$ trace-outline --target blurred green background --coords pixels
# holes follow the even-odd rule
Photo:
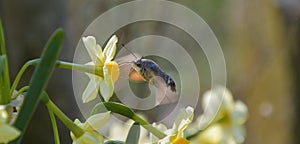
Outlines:
[[[242,100],[248,105],[250,116],[246,124],[247,130],[246,144],[277,144],[300,144],[300,82],[300,42],[299,38],[300,30],[300,1],[295,0],[182,0],[173,0],[191,9],[203,18],[213,30],[219,40],[225,56],[228,74],[227,87],[232,91],[235,98]],[[66,33],[66,41],[60,59],[67,61],[72,61],[74,52],[81,35],[87,26],[102,13],[119,4],[127,2],[126,0],[91,0],[85,1],[81,0],[46,0],[42,1],[34,0],[19,1],[1,0],[0,5],[0,14],[4,26],[7,44],[11,77],[15,77],[18,71],[26,61],[40,56],[43,47],[52,32],[58,27],[62,27]],[[73,96],[71,71],[57,69],[54,74],[48,86],[47,90],[54,101],[71,119],[75,119],[80,113]],[[35,113],[24,138],[23,143],[53,143],[52,131],[48,114],[46,109],[43,105],[39,105],[38,109]],[[165,34],[171,31],[169,35],[174,34],[173,28],[157,23],[150,22],[146,23],[134,24],[118,31],[117,34],[124,35],[119,40],[125,42],[141,35],[152,34]],[[210,89],[209,74],[209,70],[204,66],[202,75],[201,90]],[[62,143],[71,143],[68,130],[59,122]],[[182,35],[172,37],[191,48],[194,44],[189,40],[184,40]],[[32,73],[33,67],[23,77],[20,86],[27,84]]]

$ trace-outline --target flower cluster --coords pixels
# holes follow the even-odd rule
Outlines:
[[[239,144],[244,142],[246,134],[244,124],[248,117],[248,110],[246,106],[243,102],[239,101],[234,101],[232,95],[229,90],[224,87],[217,87],[205,93],[203,97],[203,109],[209,109],[208,112],[198,117],[197,121],[193,125],[192,129],[196,128],[201,131],[197,136],[191,139],[191,143],[199,144],[200,143],[207,144],[205,143],[214,144]],[[217,110],[216,113],[209,110]]]

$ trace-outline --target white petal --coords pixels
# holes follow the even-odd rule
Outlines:
[[[232,133],[234,140],[238,143],[243,143],[245,139],[246,135],[246,132],[244,127],[242,126],[235,126],[233,127],[232,128]]]
[[[209,124],[208,123],[210,122],[217,121],[222,118],[223,118],[226,113],[230,113],[231,111],[234,107],[234,102],[231,94],[229,90],[225,89],[227,88],[222,86],[218,86],[205,93],[203,97],[203,101],[202,105],[204,110],[204,116],[206,124],[204,122],[203,125]]]
[[[82,38],[83,42],[84,45],[87,50],[90,57],[91,57],[92,61],[96,62],[97,58],[97,54],[101,51],[102,51],[100,46],[100,48],[98,47],[97,46],[96,40],[94,36],[86,36],[88,37],[84,37]]]
[[[114,86],[113,81],[110,75],[105,75],[105,77],[103,81],[101,82],[100,86],[100,90],[101,94],[106,102],[109,101],[109,100],[113,94],[114,90]]]
[[[232,112],[232,118],[234,121],[236,123],[242,125],[240,124],[244,124],[248,117],[248,109],[246,105],[242,102],[241,101],[237,101],[235,104],[234,109]]]
[[[94,66],[95,66],[95,64],[92,60],[91,62],[86,63],[83,65]]]
[[[108,120],[110,116],[110,112],[104,112],[106,113],[101,113],[93,115],[92,116],[88,118],[86,122],[91,126],[92,126],[93,129],[96,130],[100,129]]]
[[[103,68],[104,78],[105,79],[101,82],[100,87],[100,92],[103,97],[105,101],[109,101],[109,100],[113,94],[114,90],[114,84],[111,76],[108,71],[108,69],[105,65]]]
[[[168,128],[164,125],[162,124],[158,124],[154,123],[151,125],[161,131],[165,132],[167,129]],[[155,143],[159,141],[159,140],[156,136],[151,133],[150,134],[150,139],[151,143]],[[169,136],[168,138],[164,137],[167,139],[169,139]]]
[[[97,132],[85,132],[84,134],[77,139],[76,138],[73,142],[73,144],[102,144],[103,142],[103,137]]]
[[[174,131],[178,131],[178,134],[182,133],[185,128],[192,122],[194,114],[194,109],[192,107],[188,106],[186,109],[182,110],[180,114],[177,117],[174,123],[173,130]]]
[[[106,63],[112,60],[116,52],[116,44],[118,41],[118,39],[114,34],[107,43],[105,47],[103,52],[105,56],[105,63]]]
[[[85,103],[86,103],[96,98],[97,94],[99,90],[99,85],[100,87],[101,80],[97,78],[94,78],[90,79],[90,80],[85,90],[84,90],[82,98],[84,104]]]

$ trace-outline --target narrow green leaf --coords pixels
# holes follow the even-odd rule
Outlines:
[[[140,132],[140,124],[136,122],[131,126],[131,127],[129,132],[127,136],[126,143],[127,144],[138,144],[139,140]]]
[[[0,86],[1,91],[0,94],[1,92],[0,99],[0,104],[8,104],[10,101],[11,96],[10,95],[10,80],[9,75],[8,64],[6,55],[1,55],[1,66],[0,64],[1,70],[0,76],[1,78]]]
[[[127,117],[132,119],[133,118],[135,114],[131,109],[124,105],[119,103],[113,102],[102,102],[95,105],[95,106],[92,111],[91,115],[93,115],[99,112],[105,112],[105,110],[111,111]]]
[[[2,55],[0,55],[0,74],[2,75],[4,68],[4,56]]]
[[[56,61],[58,57],[61,50],[62,44],[63,46],[64,32],[60,29],[59,29],[52,35],[50,39],[47,43],[45,47],[41,57],[41,61],[37,66],[36,70],[35,70],[29,85],[30,87],[27,92],[25,96],[24,102],[21,109],[18,117],[15,123],[15,127],[22,131],[22,133],[18,140],[11,142],[14,143],[21,142],[22,137],[24,134],[28,124],[34,112],[41,97],[42,93],[46,87],[47,84],[49,79],[52,74],[56,64]]]
[[[5,41],[3,28],[1,18],[0,19],[0,55],[6,55]]]
[[[2,67],[2,75],[1,73],[3,83],[2,84],[1,86],[4,86],[0,89],[2,90],[2,95],[0,97],[0,104],[8,104],[10,101],[10,94],[6,92],[9,91],[10,91],[10,79],[9,75],[8,62],[7,58],[6,53],[5,41],[3,28],[1,18],[0,19],[0,56],[1,54],[4,58],[3,57],[3,62],[0,67]]]
[[[115,140],[110,140],[108,141],[107,141],[103,144],[124,144],[126,143],[121,141]]]
[[[4,91],[3,89],[4,87],[3,72],[4,66],[3,62],[4,64],[4,56],[0,55],[0,101],[4,101],[1,99],[3,99]]]

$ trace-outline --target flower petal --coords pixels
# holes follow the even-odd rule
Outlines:
[[[234,108],[234,109],[231,114],[233,121],[238,124],[242,124],[241,125],[245,123],[248,117],[248,109],[246,105],[242,102],[240,101],[236,101]]]
[[[237,143],[243,143],[245,139],[246,133],[244,126],[240,125],[240,126],[237,125],[231,128],[232,132],[232,135],[234,139]]]
[[[100,92],[103,97],[105,101],[109,101],[109,100],[113,94],[114,90],[114,85],[113,80],[110,74],[109,73],[108,67],[104,66],[103,70],[104,74],[104,79],[102,83],[100,85]]]
[[[89,82],[85,90],[84,90],[82,98],[84,104],[85,103],[86,103],[96,98],[97,94],[98,94],[99,88],[101,81],[101,79],[99,78],[94,77],[94,78],[92,77]]]
[[[194,109],[192,107],[188,106],[186,109],[182,110],[180,114],[177,117],[175,121],[172,129],[174,134],[176,134],[171,138],[181,137],[183,136],[183,132],[192,121],[194,116]]]
[[[100,90],[101,94],[106,102],[109,101],[109,100],[113,94],[114,90],[114,86],[113,81],[110,75],[106,75],[104,80],[100,85]]]
[[[15,139],[16,138],[20,135],[20,131],[19,131],[15,128],[7,124],[3,124],[5,125],[0,126],[0,143],[6,143],[10,141]]]
[[[93,115],[86,120],[86,123],[90,125],[94,130],[98,130],[99,129],[109,120],[110,116],[110,112],[104,112],[106,113],[101,113]]]
[[[97,44],[96,48],[97,46],[97,49],[99,49],[97,56],[96,64],[100,66],[103,66],[105,61],[104,52],[103,54],[101,46]]]
[[[92,61],[96,62],[97,60],[97,55],[99,52],[102,53],[101,47],[98,47],[96,41],[95,37],[93,36],[86,36],[88,37],[84,37],[82,38],[83,42],[84,45],[87,50],[90,57],[91,57]]]
[[[105,63],[109,62],[113,59],[116,52],[116,44],[118,41],[118,39],[114,34],[107,43],[105,47],[103,52],[105,56]]]
[[[82,136],[74,140],[73,138],[73,144],[99,144],[103,143],[103,138],[99,133],[95,132],[85,132]]]

